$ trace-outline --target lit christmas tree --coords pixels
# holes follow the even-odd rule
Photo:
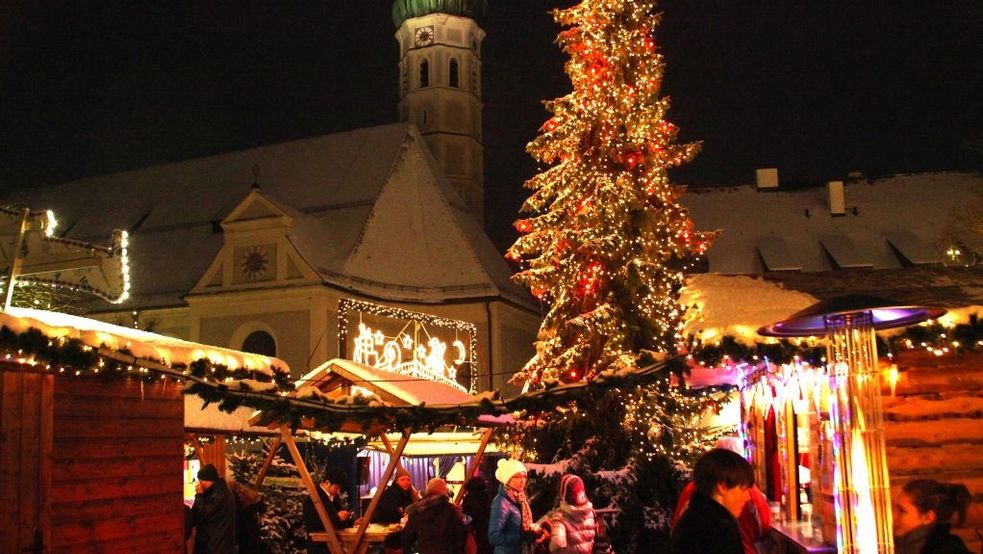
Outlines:
[[[664,118],[670,102],[660,94],[664,65],[653,35],[659,21],[654,0],[585,0],[572,8],[555,11],[555,18],[564,28],[557,40],[570,57],[566,67],[574,92],[545,104],[553,115],[527,149],[533,157],[550,167],[525,183],[534,192],[522,207],[530,216],[515,223],[521,235],[506,256],[526,266],[515,278],[551,307],[540,329],[536,354],[513,379],[537,388],[558,381],[593,380],[600,372],[631,370],[659,358],[674,357],[681,342],[679,293],[686,265],[705,253],[714,234],[696,232],[686,210],[677,202],[682,190],[669,184],[668,170],[693,158],[700,145],[675,143],[678,129]],[[721,430],[703,427],[723,399],[721,393],[692,393],[671,385],[667,376],[645,387],[606,391],[589,404],[556,406],[554,411],[526,416],[502,438],[512,452],[526,460],[576,473],[588,481],[595,506],[615,510],[612,533],[616,552],[659,551],[667,536],[669,519],[688,464]],[[547,477],[533,480],[534,497],[552,501]]]
[[[514,378],[534,386],[559,380],[591,379],[603,370],[631,369],[645,362],[644,356],[674,355],[682,313],[677,301],[685,263],[706,252],[713,233],[695,232],[686,210],[677,202],[682,190],[669,183],[668,170],[691,159],[699,150],[699,143],[675,144],[678,128],[664,118],[670,102],[660,95],[664,64],[653,35],[659,20],[653,0],[586,0],[576,6],[555,12],[556,21],[566,28],[557,39],[570,58],[566,66],[574,91],[545,105],[553,115],[541,128],[542,133],[526,148],[535,159],[552,166],[525,183],[533,192],[521,209],[533,215],[514,224],[522,235],[508,251],[507,258],[529,265],[514,278],[551,307],[540,329],[536,354]]]

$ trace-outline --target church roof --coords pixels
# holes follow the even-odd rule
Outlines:
[[[441,13],[474,19],[481,23],[487,15],[488,9],[487,0],[395,0],[393,6],[392,13],[394,25],[398,29],[406,19],[437,13]]]
[[[261,182],[261,193],[294,220],[287,237],[325,282],[388,301],[433,302],[499,297],[533,309],[535,304],[526,292],[510,281],[511,270],[475,220],[466,211],[413,125],[398,123],[297,140],[51,186],[24,190],[3,198],[2,202],[54,210],[61,223],[56,233],[82,240],[103,240],[116,227],[130,230],[131,299],[121,309],[178,306],[224,245],[220,223],[249,195],[252,180]],[[252,175],[258,165],[259,177]]]

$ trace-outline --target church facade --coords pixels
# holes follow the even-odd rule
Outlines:
[[[60,221],[58,236],[101,243],[118,227],[129,231],[132,292],[120,305],[93,302],[84,306],[89,317],[203,343],[272,355],[287,361],[296,377],[334,357],[356,358],[382,367],[441,372],[472,392],[504,387],[510,375],[530,358],[541,317],[539,303],[509,279],[512,271],[482,230],[482,171],[480,68],[481,18],[486,2],[397,2],[393,10],[403,87],[399,108],[401,122],[287,142],[23,191],[2,200],[4,204],[53,210]]]

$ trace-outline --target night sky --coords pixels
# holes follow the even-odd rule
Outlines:
[[[0,12],[0,190],[106,173],[397,120],[397,51],[388,0],[117,2],[50,3],[37,0],[8,0]],[[703,140],[704,149],[694,162],[672,174],[678,182],[697,184],[750,183],[757,167],[778,166],[782,182],[824,182],[856,169],[873,176],[909,171],[980,168],[981,156],[966,146],[983,133],[983,1],[945,0],[938,2],[798,1],[666,0],[658,38],[668,63],[663,92],[674,98],[669,118],[681,128],[681,140]],[[487,229],[500,248],[510,241],[517,208],[527,193],[520,186],[537,168],[523,149],[547,116],[539,101],[565,94],[571,87],[561,67],[566,58],[553,43],[558,30],[547,10],[571,1],[492,0],[483,49],[484,75]]]

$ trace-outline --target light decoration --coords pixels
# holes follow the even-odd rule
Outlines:
[[[475,394],[479,367],[476,357],[477,347],[477,329],[476,324],[349,298],[341,298],[338,311],[339,351],[358,363],[392,372],[448,384],[468,393]],[[401,326],[395,334],[388,336],[378,329],[374,330],[362,320],[366,314],[399,321]],[[453,340],[440,340],[438,329],[453,332]],[[357,329],[357,333],[351,339],[350,350],[348,333]]]
[[[521,235],[505,256],[521,266],[514,278],[549,306],[536,343],[536,354],[512,380],[537,387],[558,381],[590,380],[605,369],[629,369],[643,365],[645,353],[676,353],[682,310],[677,301],[685,269],[705,253],[715,233],[696,232],[686,209],[677,201],[684,190],[669,183],[668,170],[692,159],[699,149],[699,143],[675,144],[678,128],[664,118],[670,103],[660,92],[665,63],[653,35],[659,23],[655,0],[586,0],[570,8],[554,11],[554,18],[564,28],[557,40],[570,59],[564,66],[574,88],[570,94],[545,103],[552,116],[526,149],[539,163],[551,166],[525,182],[533,192],[521,209],[530,215],[514,224]]]
[[[5,284],[8,279],[19,289],[29,285],[41,285],[54,289],[60,289],[96,295],[114,304],[122,303],[130,296],[130,275],[128,255],[128,233],[123,230],[114,230],[110,247],[104,247],[85,242],[54,236],[58,221],[51,210],[33,212],[27,209],[17,210],[0,206],[0,237],[19,247],[11,250],[18,254],[7,259],[9,269],[3,280]],[[0,262],[5,254],[0,251]]]

